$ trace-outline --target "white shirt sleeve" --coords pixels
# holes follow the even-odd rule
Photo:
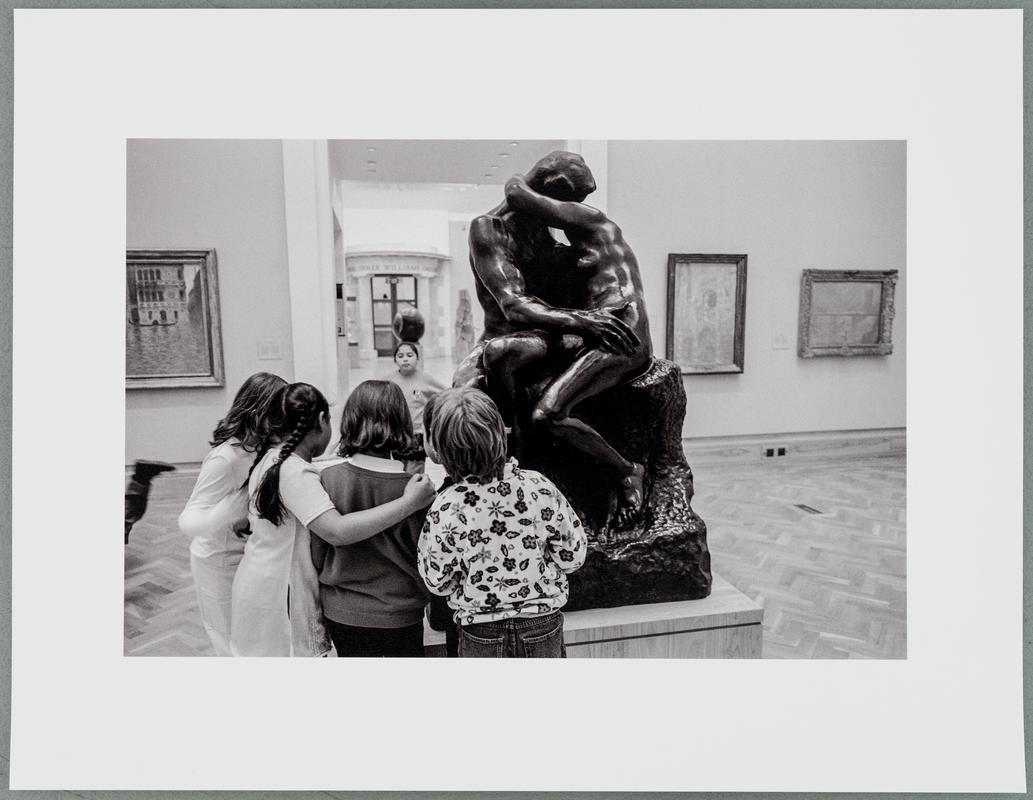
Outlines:
[[[315,519],[327,511],[335,508],[333,502],[321,483],[319,471],[301,459],[289,457],[281,466],[279,487],[281,499],[285,507],[306,527]]]
[[[240,487],[238,464],[229,455],[219,452],[211,455],[203,463],[193,490],[178,521],[181,532],[191,538],[212,534],[226,526],[246,517],[246,491]]]

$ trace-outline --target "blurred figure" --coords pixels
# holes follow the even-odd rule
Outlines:
[[[158,474],[176,469],[173,465],[163,462],[144,460],[137,460],[134,465],[134,471],[127,484],[125,492],[125,544],[128,544],[129,536],[132,527],[145,515],[152,479]]]
[[[459,292],[455,325],[454,360],[457,365],[465,360],[474,346],[475,335],[471,302],[468,290],[462,288]]]

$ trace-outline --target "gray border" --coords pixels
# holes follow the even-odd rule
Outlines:
[[[0,275],[0,373],[4,378],[0,401],[0,435],[4,451],[0,461],[0,559],[7,565],[0,573],[0,682],[9,689],[0,695],[0,796],[19,800],[60,798],[170,800],[305,800],[318,795],[344,800],[375,798],[395,800],[444,800],[460,795],[488,800],[531,800],[537,793],[507,792],[284,792],[12,791],[7,788],[10,745],[11,591],[11,411],[13,140],[13,8],[81,8],[82,4],[73,0],[49,2],[1,0],[3,10],[1,43],[3,79],[0,83],[0,136],[4,145],[0,168],[6,187],[0,199],[0,243],[4,259]],[[640,5],[624,0],[516,0],[489,2],[465,0],[341,0],[334,2],[295,0],[236,2],[173,0],[166,2],[117,2],[92,0],[90,8],[448,8],[607,8],[632,7],[667,8],[832,8],[865,9],[1023,9],[1024,75],[1024,198],[1033,190],[1033,114],[1029,103],[1033,82],[1033,67],[1028,58],[1033,37],[1033,0],[1014,2],[989,2],[946,0],[937,2],[861,0],[814,0],[810,2],[767,0],[648,0]],[[1026,730],[1033,728],[1033,668],[1033,606],[1030,550],[1024,536],[1023,564],[1024,718]],[[630,793],[552,792],[550,797],[578,800],[603,797],[607,800],[665,800],[688,796],[727,800],[766,797],[820,800],[829,793]],[[1024,453],[1030,453],[1033,442],[1033,417],[1028,404],[1033,395],[1033,376],[1027,367],[1024,374]],[[1029,531],[1033,514],[1033,459],[1024,459],[1024,533]],[[1027,280],[1024,287],[1024,353],[1033,348],[1033,289]],[[1029,272],[1033,212],[1028,204],[1024,210],[1025,272]],[[885,793],[837,793],[837,797],[875,799],[901,796]],[[983,798],[989,794],[929,793],[922,797]],[[1028,737],[1025,744],[1027,778],[1033,775],[1033,751]],[[1010,793],[994,796],[1019,798],[1027,795]],[[111,747],[119,747],[119,739],[112,737]]]

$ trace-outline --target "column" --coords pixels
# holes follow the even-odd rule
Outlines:
[[[604,212],[608,212],[608,140],[567,140],[567,149],[582,156],[590,169],[596,181],[597,189],[586,199],[586,203]]]
[[[309,382],[324,392],[332,404],[341,394],[336,354],[335,275],[333,259],[333,230],[327,140],[284,140],[282,144],[289,286],[294,374],[294,380]]]

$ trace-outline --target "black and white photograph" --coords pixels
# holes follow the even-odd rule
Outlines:
[[[976,792],[1024,789],[1022,678],[1022,14],[1014,11],[738,9],[188,9],[26,10],[16,13],[10,786],[27,790]],[[534,752],[534,769],[511,766]]]
[[[807,142],[577,141],[557,140],[128,140],[127,249],[186,244],[218,253],[227,381],[222,389],[126,391],[125,655],[130,656],[226,656],[906,659],[906,358],[904,290],[898,288],[894,352],[850,361],[803,360],[792,345],[802,265],[880,266],[906,277],[906,145],[900,141]],[[878,329],[879,298],[859,309],[867,328]],[[473,340],[464,347],[459,320],[468,315]],[[749,253],[745,255],[679,255],[706,250]],[[152,185],[170,186],[159,199],[145,196]],[[220,191],[198,194],[206,175]],[[840,316],[859,317],[848,302]]]

